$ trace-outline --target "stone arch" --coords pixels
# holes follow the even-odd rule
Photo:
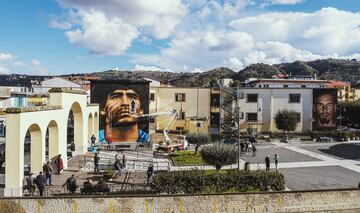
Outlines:
[[[41,171],[42,171],[42,166],[45,160],[45,142],[40,126],[36,123],[34,123],[29,126],[28,130],[30,133],[30,163],[31,169],[29,170],[33,173],[37,173]]]
[[[94,122],[94,134],[97,139],[98,139],[99,135],[99,119],[98,114],[96,111],[94,114],[94,120],[93,118]]]
[[[88,143],[90,143],[92,135],[94,134],[94,119],[92,113],[89,113],[88,120]]]
[[[49,160],[54,157],[58,155],[60,153],[59,146],[60,148],[59,139],[59,130],[57,122],[55,120],[51,120],[48,124],[47,127],[49,135]]]
[[[78,102],[74,102],[71,106],[71,107],[68,113],[69,114],[71,109],[72,113],[73,111],[74,127],[74,137],[75,149],[75,153],[80,153],[83,148],[84,144],[84,140],[83,123],[83,113],[80,105]]]

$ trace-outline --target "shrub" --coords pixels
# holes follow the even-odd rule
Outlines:
[[[208,134],[198,133],[197,133],[186,134],[186,138],[189,144],[194,144],[195,146],[195,154],[197,154],[198,149],[201,145],[206,144],[210,142],[210,136]]]
[[[212,165],[217,169],[215,170],[220,170],[222,166],[227,165],[229,165],[237,162],[238,153],[236,147],[231,145],[219,144],[217,143],[216,145],[204,147],[200,152],[202,158],[208,165]]]
[[[184,171],[162,172],[155,175],[152,187],[153,193],[164,194],[185,194],[208,193],[218,193],[239,192],[270,191],[268,190],[280,191],[285,189],[285,177],[280,173],[276,172],[254,171],[249,172],[237,170],[223,170],[223,172],[212,172],[196,170]]]

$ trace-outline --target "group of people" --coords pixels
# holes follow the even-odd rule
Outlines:
[[[242,142],[240,142],[240,149],[242,154],[246,153],[250,151],[252,151],[253,155],[254,158],[256,155],[257,148],[256,147],[254,143],[257,141],[251,140],[250,139],[248,143],[248,141]]]
[[[265,158],[266,171],[270,171],[270,157],[268,154]],[[275,154],[273,159],[275,164],[275,170],[278,171],[278,167],[279,157],[277,154]]]
[[[42,171],[35,177],[34,173],[30,173],[28,177],[26,178],[26,182],[25,189],[28,191],[29,195],[34,195],[36,188],[38,188],[39,194],[40,196],[44,196],[44,191],[46,186],[50,186],[52,185],[53,167],[50,162],[51,161],[48,161],[43,164]],[[56,170],[57,170],[57,174],[60,174],[64,167],[63,165],[63,161],[61,157],[61,155],[58,155],[55,160],[54,162]]]

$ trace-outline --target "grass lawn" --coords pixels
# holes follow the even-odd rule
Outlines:
[[[178,151],[170,155],[177,166],[190,165],[201,165],[204,163],[199,153],[199,151],[195,156],[194,151],[190,151],[185,150],[181,151]]]

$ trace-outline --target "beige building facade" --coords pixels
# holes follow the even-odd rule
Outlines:
[[[180,115],[173,125],[169,126],[168,125],[172,116],[167,115],[154,117],[153,122],[155,127],[155,131],[162,131],[168,126],[170,131],[182,133],[193,132],[198,132],[207,133],[210,122],[209,118],[210,116],[210,88],[196,88],[174,87],[150,87],[150,113],[166,112],[174,109],[180,111]]]

